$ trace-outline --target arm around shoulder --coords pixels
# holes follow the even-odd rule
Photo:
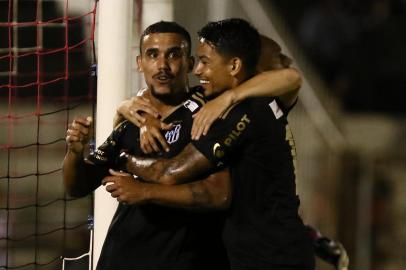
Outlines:
[[[234,104],[250,97],[259,97],[264,96],[273,97],[280,96],[278,97],[288,96],[296,98],[299,90],[301,86],[302,82],[301,76],[298,70],[294,68],[284,68],[284,69],[264,71],[260,73],[236,87],[236,88],[229,90],[232,94],[232,100]]]
[[[302,85],[302,77],[300,73],[297,69],[293,68],[287,68],[280,71],[285,71],[285,80],[289,82],[290,82],[289,85],[288,89],[286,89],[285,93],[281,93],[279,96],[279,100],[282,102],[285,107],[286,108],[290,108],[296,101],[297,100],[299,91]]]

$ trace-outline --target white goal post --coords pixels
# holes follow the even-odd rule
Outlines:
[[[138,42],[139,38],[133,36],[138,34],[135,30],[135,21],[140,21],[139,18],[133,19],[136,14],[135,10],[138,8],[134,0],[101,0],[98,7],[97,36],[98,78],[96,126],[96,146],[102,144],[112,130],[113,126],[113,119],[116,109],[120,102],[139,89],[131,89],[143,84],[142,80],[134,73],[135,56],[138,52]],[[103,243],[113,215],[118,204],[102,186],[97,189],[95,193],[94,212],[94,237],[93,260],[93,269],[95,269],[99,258]],[[161,20],[173,21],[173,4],[172,0],[142,0],[142,21],[140,30],[151,24]]]

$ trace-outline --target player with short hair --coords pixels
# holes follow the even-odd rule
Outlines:
[[[120,203],[111,223],[98,263],[97,269],[202,269],[207,269],[219,266],[225,268],[227,264],[226,255],[221,243],[222,214],[218,212],[202,213],[182,210],[156,205],[127,205]],[[194,95],[199,95],[197,88],[189,89],[187,75],[193,68],[193,59],[190,55],[190,36],[184,28],[173,22],[159,22],[147,28],[142,36],[140,51],[137,61],[146,81],[148,87],[143,93],[156,107],[165,122],[173,123],[166,132],[171,147],[169,151],[157,155],[164,157],[171,157],[178,153],[189,141],[192,122],[191,112],[182,104],[187,98],[194,100]],[[68,131],[67,137],[68,149],[63,168],[65,186],[71,195],[86,195],[100,185],[104,177],[108,176],[110,167],[118,171],[110,171],[114,175],[120,175],[116,160],[122,149],[138,155],[142,154],[139,142],[139,128],[126,121],[116,127],[106,141],[84,160],[83,149],[87,141],[90,122],[83,118],[76,118]],[[216,174],[199,176],[203,178],[207,177],[212,185],[228,185],[228,174],[225,170]],[[105,187],[109,191],[126,189],[126,184],[131,184],[132,177]],[[216,200],[215,193],[213,200],[218,203],[210,208],[224,208],[228,201],[228,194],[218,194],[222,201]],[[228,188],[219,189],[227,192]],[[212,257],[214,261],[206,259]]]

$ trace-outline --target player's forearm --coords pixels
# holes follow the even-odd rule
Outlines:
[[[226,209],[230,206],[231,194],[230,179],[222,179],[220,182],[209,178],[207,179],[185,184],[172,186],[155,184],[151,184],[148,194],[148,202],[172,207],[183,208],[194,210],[217,210]]]
[[[261,73],[246,81],[235,88],[230,90],[232,95],[232,102],[236,103],[250,97],[257,97],[266,96],[270,97],[283,96],[288,94],[293,97],[296,97],[301,85],[301,77],[299,73],[296,69],[290,68],[286,68],[286,69],[267,71]]]
[[[130,173],[138,176],[148,182],[169,185],[180,184],[193,181],[194,179],[211,169],[212,165],[205,157],[190,144],[188,144],[179,155],[171,159],[158,159],[137,157],[126,154],[121,156],[121,160],[125,166],[126,171]]]
[[[74,153],[68,150],[63,162],[63,180],[65,188],[68,194],[74,196],[79,196],[84,195],[83,187],[79,184],[83,182],[82,176],[83,172],[83,154],[79,153]]]
[[[65,188],[68,194],[72,196],[79,197],[84,196],[88,194],[98,187],[103,175],[106,175],[106,169],[100,168],[96,168],[95,166],[88,164],[84,161],[83,154],[78,154],[68,151],[63,162],[63,180]]]
[[[145,181],[151,183],[167,185],[173,185],[180,184],[191,181],[191,180],[198,175],[192,170],[188,170],[180,162],[171,160],[163,159],[144,158],[130,155],[127,155],[126,167],[126,171],[132,174],[136,175],[140,177]]]

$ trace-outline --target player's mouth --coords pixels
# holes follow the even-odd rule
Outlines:
[[[165,84],[170,82],[174,77],[172,74],[166,73],[164,72],[160,72],[162,73],[159,73],[153,76],[154,79],[160,83]]]
[[[200,79],[200,84],[203,84],[201,85],[205,84],[209,84],[210,82],[211,81],[207,80]]]

